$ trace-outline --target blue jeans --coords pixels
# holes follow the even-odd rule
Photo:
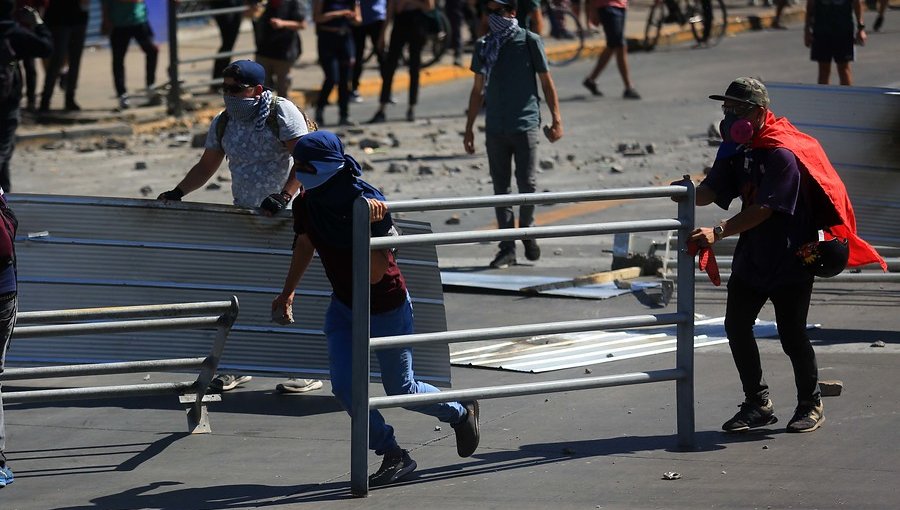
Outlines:
[[[4,369],[6,353],[8,349],[11,335],[15,324],[17,308],[17,298],[15,294],[4,299],[0,300],[0,374],[2,374]],[[4,454],[6,438],[2,399],[2,391],[0,391],[0,467],[5,466],[6,459]]]
[[[325,332],[328,344],[332,390],[335,396],[348,412],[351,407],[351,378],[352,310],[332,296],[325,318]],[[414,380],[412,351],[409,347],[376,351],[382,374],[382,383],[387,395],[433,393],[441,391],[432,385]],[[371,316],[371,336],[376,337],[409,334],[413,333],[413,309],[408,298],[405,303],[394,310]],[[379,410],[371,410],[369,417],[369,447],[379,455],[398,449],[393,427],[387,424]],[[406,409],[433,416],[442,422],[456,424],[466,415],[465,408],[457,402],[406,407]]]

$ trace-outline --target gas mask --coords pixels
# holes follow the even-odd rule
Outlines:
[[[733,142],[739,144],[745,144],[751,141],[755,133],[755,129],[753,125],[750,121],[739,116],[733,113],[727,113],[724,118],[720,123],[719,130],[723,140],[726,142]]]

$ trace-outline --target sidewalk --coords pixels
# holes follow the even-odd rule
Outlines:
[[[89,48],[84,52],[76,99],[82,108],[81,112],[62,112],[63,93],[60,89],[54,94],[50,113],[39,118],[23,110],[23,121],[18,131],[19,141],[113,134],[125,135],[181,124],[206,123],[221,107],[221,97],[197,89],[193,90],[193,109],[180,120],[167,116],[165,106],[141,107],[144,101],[140,95],[144,80],[144,55],[136,45],[131,45],[126,58],[126,81],[129,91],[135,92],[134,107],[122,112],[116,111],[117,103],[113,89],[111,73],[111,55],[108,47]],[[314,27],[300,31],[303,51],[293,73],[294,88],[291,98],[301,107],[311,104],[317,95],[322,81],[322,73],[316,62],[316,39]],[[745,0],[726,1],[729,17],[728,36],[769,26],[774,15],[774,7],[748,6]],[[219,43],[219,35],[214,23],[204,27],[182,30],[178,57],[185,59],[215,53]],[[421,71],[421,87],[471,77],[467,58],[465,67],[454,66],[449,51],[440,62]],[[626,26],[626,35],[633,52],[641,47],[650,5],[649,0],[639,0],[630,6]],[[666,25],[657,47],[688,43],[693,39],[689,26]],[[212,62],[199,62],[179,67],[181,79],[189,84],[209,79]],[[364,97],[376,98],[380,90],[381,82],[376,65],[367,64],[359,90]],[[592,34],[586,41],[580,58],[592,58],[602,51],[604,43],[602,32]],[[253,39],[250,23],[245,21],[234,51],[253,51]],[[161,44],[157,78],[158,84],[168,80],[169,55],[167,44]],[[552,40],[545,41],[549,58],[573,51],[574,46],[571,42]],[[803,21],[803,7],[788,6],[783,15],[783,22],[789,26]],[[401,68],[394,79],[394,95],[408,87],[408,74]],[[463,38],[469,38],[464,27]],[[43,78],[38,76],[39,89]]]

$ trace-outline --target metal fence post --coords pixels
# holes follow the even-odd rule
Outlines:
[[[351,364],[352,373],[351,388],[352,392],[351,411],[351,494],[358,497],[366,497],[368,493],[367,461],[368,449],[370,353],[369,345],[370,337],[370,226],[370,216],[368,202],[364,197],[359,197],[354,204],[352,219],[353,223],[352,254],[353,266],[352,293],[352,341]]]
[[[177,21],[177,16],[178,0],[169,0],[167,4],[169,60],[169,90],[167,98],[168,108],[170,114],[180,118],[183,112],[181,102],[181,95],[178,66],[179,65],[178,54]]]
[[[684,224],[678,231],[677,288],[677,312],[687,318],[677,324],[676,368],[682,375],[676,382],[677,436],[678,445],[685,448],[693,447],[695,443],[695,419],[693,403],[694,397],[694,329],[695,289],[694,258],[687,253],[687,240],[694,228],[695,218],[695,187],[689,175],[684,176],[687,195],[678,202],[679,220]]]

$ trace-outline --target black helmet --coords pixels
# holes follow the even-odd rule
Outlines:
[[[846,267],[849,257],[848,241],[844,238],[833,238],[826,241],[816,241],[807,243],[800,247],[797,254],[805,268],[815,276],[824,277],[832,277],[842,272]]]

